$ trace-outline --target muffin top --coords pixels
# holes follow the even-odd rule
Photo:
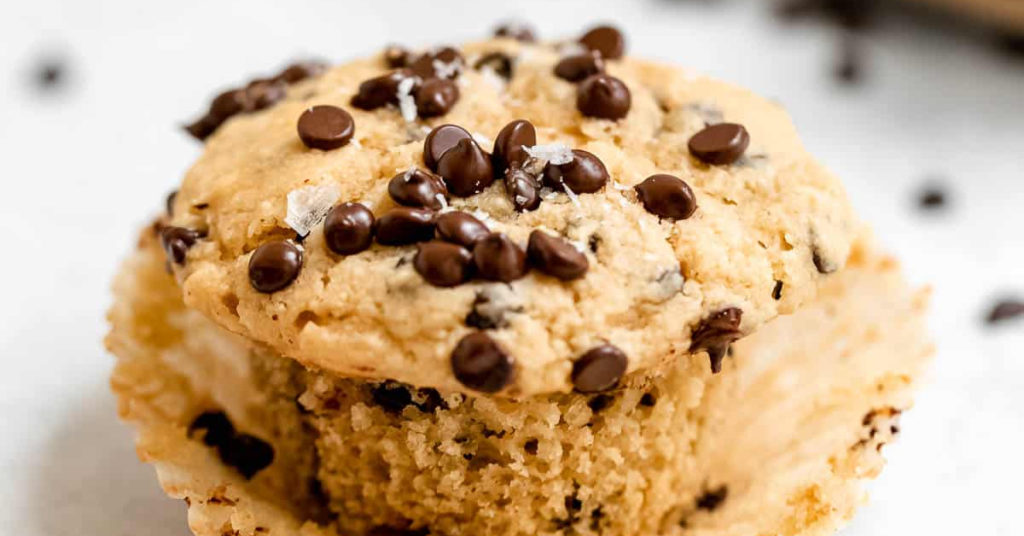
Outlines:
[[[219,96],[189,131],[206,142],[205,152],[187,174],[161,225],[161,239],[186,303],[230,330],[306,364],[348,376],[395,380],[418,386],[516,397],[574,390],[593,393],[658,374],[670,361],[697,354],[717,373],[729,343],[779,314],[791,312],[813,296],[820,281],[844,265],[857,226],[841,184],[806,153],[782,107],[750,93],[679,68],[625,57],[622,34],[603,26],[570,41],[538,43],[526,32],[506,32],[493,40],[412,52],[391,46],[374,57],[331,68],[306,63]]]

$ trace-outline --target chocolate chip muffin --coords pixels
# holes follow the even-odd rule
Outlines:
[[[627,58],[623,33],[603,25],[565,42],[538,42],[528,28],[504,26],[491,41],[411,51],[393,45],[374,57],[331,68],[308,62],[221,94],[188,130],[206,149],[154,225],[146,229],[116,283],[108,346],[119,358],[113,381],[123,416],[139,425],[141,457],[155,463],[166,491],[187,501],[195,534],[434,534],[821,534],[834,529],[860,501],[860,481],[878,472],[881,447],[897,430],[894,422],[929,351],[921,325],[926,296],[905,287],[893,262],[876,252],[837,180],[806,154],[782,108],[750,93],[678,68]]]

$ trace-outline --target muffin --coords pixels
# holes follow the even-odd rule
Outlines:
[[[155,465],[165,491],[187,501],[194,534],[445,535],[829,534],[862,500],[861,484],[880,470],[882,446],[893,438],[930,349],[922,324],[927,292],[911,290],[853,213],[840,183],[806,153],[784,111],[775,103],[680,68],[627,58],[622,33],[605,25],[567,42],[538,43],[526,28],[504,27],[492,40],[412,52],[393,45],[371,58],[332,68],[298,63],[275,76],[220,94],[189,130],[206,148],[156,223],[146,228],[116,281],[108,346],[119,359],[112,379],[123,417],[137,425],[139,456]]]

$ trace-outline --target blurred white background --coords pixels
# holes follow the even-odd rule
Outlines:
[[[630,53],[686,64],[778,99],[790,109],[810,150],[845,179],[857,207],[888,246],[900,255],[913,282],[935,285],[932,325],[939,352],[916,409],[905,416],[902,440],[886,449],[892,463],[872,489],[872,500],[844,535],[1019,535],[1019,481],[1024,475],[1024,322],[986,327],[982,319],[996,297],[1024,295],[1024,59],[1003,56],[975,33],[934,19],[923,23],[901,12],[886,17],[865,35],[863,82],[852,86],[837,83],[832,73],[839,35],[834,27],[815,21],[780,22],[769,3],[752,0],[583,0],[372,2],[239,0],[229,1],[37,0],[6,3],[0,21],[0,232],[0,353],[4,360],[0,381],[0,534],[26,536],[187,536],[183,504],[162,497],[151,470],[135,460],[127,427],[118,423],[106,380],[113,361],[102,347],[109,282],[118,262],[201,148],[177,128],[202,110],[216,89],[272,72],[290,60],[313,55],[336,61],[373,52],[389,41],[415,46],[487,36],[496,22],[510,17],[528,21],[546,38],[574,35],[595,21],[613,21],[628,33]],[[926,213],[916,206],[918,191],[930,180],[946,186],[949,205]],[[53,87],[39,85],[39,65],[51,60],[67,68]]]

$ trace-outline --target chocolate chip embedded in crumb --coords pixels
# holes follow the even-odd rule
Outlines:
[[[603,344],[589,350],[573,363],[572,380],[575,389],[580,392],[589,393],[605,391],[614,387],[626,371],[628,364],[628,360],[625,354],[618,348],[610,344]]]
[[[346,111],[338,107],[327,105],[318,105],[310,108],[301,114],[296,127],[300,138],[307,147],[326,151],[339,148],[347,144],[354,134],[355,126],[352,116]]]
[[[505,22],[498,26],[494,32],[494,37],[502,37],[514,39],[523,42],[527,42],[531,43],[536,41],[536,35],[533,29],[529,26],[520,22]]]
[[[419,529],[415,530],[409,529],[402,529],[385,526],[378,526],[369,530],[366,536],[429,536],[429,531],[426,529]]]
[[[437,171],[438,162],[443,154],[454,147],[461,139],[472,139],[472,135],[464,129],[456,125],[446,124],[433,128],[424,141],[423,159],[426,166],[433,171]]]
[[[531,266],[544,273],[565,281],[571,280],[583,277],[589,267],[589,262],[584,254],[566,240],[560,237],[553,236],[541,230],[534,230],[529,237],[527,251],[527,256]]]
[[[784,284],[782,280],[776,280],[775,285],[772,291],[772,298],[777,301],[781,299],[782,295],[782,292]]]
[[[274,450],[270,444],[254,436],[246,434],[237,434],[224,443],[217,446],[220,458],[225,464],[234,468],[248,480],[272,463],[274,458]]]
[[[427,241],[433,238],[435,226],[435,213],[430,210],[403,207],[390,210],[379,218],[376,223],[375,228],[377,242],[383,245],[404,245]]]
[[[298,276],[301,270],[303,262],[303,256],[302,249],[290,241],[280,240],[262,244],[252,253],[248,265],[249,280],[254,289],[262,293],[272,293],[283,289],[290,285]]]
[[[614,27],[605,25],[596,27],[586,32],[578,41],[588,49],[599,52],[606,59],[617,59],[623,56],[625,49],[625,39],[621,31]]]
[[[530,156],[523,147],[531,147],[537,144],[536,130],[533,124],[526,120],[520,119],[511,122],[504,126],[495,139],[492,156],[493,163],[496,173],[503,174],[507,168],[522,166]]]
[[[1024,317],[1024,301],[1013,299],[1005,299],[996,303],[990,310],[986,317],[986,322],[991,325],[999,324],[1014,319]]]
[[[443,180],[435,174],[419,169],[412,169],[395,175],[389,182],[388,187],[389,194],[394,201],[400,205],[420,208],[428,208],[434,210],[439,210],[444,207],[448,192]]]
[[[505,387],[511,382],[514,375],[514,360],[490,336],[481,332],[474,332],[463,337],[454,349],[451,355],[451,366],[456,379],[468,388],[487,393],[496,393]]]
[[[602,119],[616,120],[625,117],[631,108],[631,95],[627,86],[619,79],[606,74],[595,74],[585,79],[577,88],[577,107],[584,116]]]
[[[718,123],[705,128],[691,137],[688,143],[688,147],[691,154],[703,162],[714,165],[726,165],[734,163],[742,156],[749,145],[750,138],[745,128],[741,125],[733,123]]]
[[[835,262],[831,260],[822,252],[820,248],[815,245],[811,247],[812,261],[817,271],[821,274],[830,274],[835,272],[840,268]]]
[[[161,243],[167,256],[168,260],[176,264],[181,265],[185,263],[187,252],[202,236],[200,232],[193,230],[180,227],[168,226],[162,228],[160,233]]]
[[[383,53],[384,63],[390,68],[402,68],[407,67],[410,61],[411,54],[409,50],[399,45],[395,45],[393,44],[386,47]]]
[[[436,221],[436,228],[438,236],[443,240],[469,248],[473,247],[477,241],[489,235],[490,231],[482,221],[468,213],[460,211],[452,211],[441,214]]]
[[[520,168],[512,167],[505,172],[504,178],[505,190],[516,211],[520,212],[536,210],[540,206],[542,199],[540,194],[541,184],[535,175]]]
[[[661,218],[676,220],[684,220],[690,217],[695,211],[697,207],[695,195],[689,185],[677,177],[666,174],[657,174],[649,177],[635,187],[639,199],[647,211]]]
[[[743,311],[735,307],[729,307],[711,314],[704,319],[691,334],[690,352],[705,350],[709,353],[712,372],[717,373],[721,371],[722,361],[731,343],[743,336],[739,328],[741,324]]]
[[[472,272],[473,264],[473,257],[469,250],[459,245],[441,241],[435,240],[419,244],[417,253],[413,261],[414,268],[429,284],[440,287],[451,287],[456,286],[468,280]]]
[[[215,446],[226,443],[229,439],[235,435],[235,429],[231,422],[225,413],[220,411],[209,411],[201,414],[191,423],[188,429],[188,436],[193,436],[197,433],[202,433],[202,440],[206,446]]]
[[[357,203],[344,203],[331,209],[325,218],[324,225],[324,237],[327,247],[335,253],[342,255],[351,255],[366,250],[372,244],[374,229],[374,217],[371,211],[364,205]]]
[[[484,55],[474,63],[474,69],[479,70],[488,68],[505,80],[509,80],[513,77],[514,60],[506,53],[499,51],[495,51]]]
[[[435,389],[416,389],[398,382],[386,381],[371,388],[371,397],[376,404],[389,413],[400,414],[406,407],[413,406],[425,413],[431,413],[438,408],[444,405],[443,399]]]
[[[274,78],[276,80],[291,84],[322,74],[327,69],[324,63],[316,61],[301,61],[288,66]]]
[[[510,282],[524,277],[528,270],[525,253],[522,248],[506,235],[499,233],[493,233],[476,242],[473,251],[474,262],[478,273],[482,278],[493,281]]]
[[[605,68],[604,61],[599,53],[595,51],[589,51],[585,53],[566,57],[557,63],[554,70],[554,74],[558,77],[571,82],[579,82],[593,75],[603,73]]]
[[[391,104],[397,104],[399,83],[413,75],[409,70],[399,70],[384,75],[369,79],[361,83],[356,94],[350,101],[352,106],[365,110],[373,110]]]
[[[414,74],[423,79],[438,78],[453,79],[458,77],[466,62],[459,51],[451,47],[443,47],[423,54],[418,57],[410,64],[410,68]]]
[[[597,156],[589,152],[581,150],[573,150],[573,159],[569,163],[558,165],[549,163],[545,166],[543,175],[545,184],[554,189],[561,191],[566,186],[575,193],[593,193],[603,188],[609,178],[609,174],[603,163]]]
[[[453,147],[443,153],[437,162],[437,173],[443,178],[450,192],[454,195],[460,197],[467,197],[480,192],[494,181],[494,172],[490,156],[471,138],[462,138]]]
[[[429,118],[441,116],[447,114],[459,99],[459,91],[458,86],[453,80],[433,78],[423,82],[415,92],[415,99],[418,115],[422,118]]]
[[[701,510],[710,511],[716,510],[726,499],[728,495],[728,488],[724,485],[715,489],[711,489],[704,492],[696,501],[696,507]]]
[[[509,323],[508,315],[523,312],[523,307],[510,285],[496,284],[483,287],[476,295],[470,311],[465,318],[465,325],[481,329],[499,329],[507,327]]]

